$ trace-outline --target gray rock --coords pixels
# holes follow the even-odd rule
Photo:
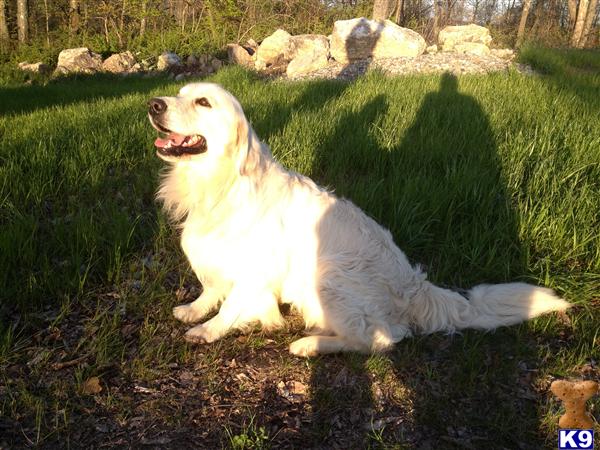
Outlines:
[[[429,54],[434,54],[438,52],[438,48],[437,45],[433,44],[433,45],[427,47],[426,49],[426,53]]]
[[[102,63],[102,70],[107,72],[116,73],[127,73],[131,71],[135,71],[134,67],[135,67],[137,63],[134,55],[129,51],[119,53],[117,54],[113,54]]]
[[[254,51],[252,52],[256,52],[258,45],[256,41],[254,39],[250,38],[251,39],[248,39],[246,43],[246,47],[248,47]]]
[[[186,60],[186,65],[193,67],[197,66],[199,65],[199,61],[197,57],[194,55],[189,55],[187,59]]]
[[[228,44],[227,48],[228,56],[228,60],[230,64],[242,65],[243,66],[250,67],[254,66],[254,62],[253,58],[245,48],[237,44]]]
[[[360,76],[370,70],[377,70],[389,75],[424,74],[437,74],[449,72],[457,75],[464,74],[482,74],[494,72],[504,72],[514,65],[510,60],[499,58],[490,54],[482,56],[470,53],[458,53],[454,52],[439,52],[435,54],[423,54],[417,57],[407,57],[370,60],[368,59],[355,61],[350,63],[340,63],[334,60],[330,60],[327,66],[296,78],[318,79],[323,78],[335,78],[350,80]],[[527,74],[527,68],[523,68],[516,64],[517,70]]]
[[[102,59],[100,55],[95,53],[84,47],[85,48],[80,48],[66,49],[60,52],[56,69],[54,74],[84,73],[89,74],[98,72],[102,70]]]
[[[455,44],[453,49],[455,53],[460,53],[473,54],[482,56],[490,54],[490,49],[485,45],[481,43],[471,42],[465,42],[461,43]]]
[[[162,71],[167,71],[182,67],[182,62],[178,55],[172,52],[165,52],[158,57],[157,66],[157,70]]]
[[[369,58],[382,58],[415,57],[420,55],[425,51],[426,43],[422,36],[412,30],[400,27],[391,21],[376,21],[363,18],[335,21],[330,41],[331,49],[331,55],[336,61],[344,63]]]
[[[286,69],[286,75],[290,78],[295,78],[322,68],[328,65],[329,47],[329,42],[326,36],[319,35],[300,35],[291,37],[291,42],[286,54],[284,55],[286,59],[291,59]]]
[[[306,74],[325,67],[327,66],[328,60],[325,54],[315,51],[305,52],[298,55],[287,65],[286,74],[289,78],[295,78]]]
[[[512,60],[515,56],[514,50],[510,49],[491,49],[490,51],[492,55],[502,59]]]
[[[492,40],[489,30],[487,28],[473,24],[468,25],[454,26],[448,26],[441,30],[438,36],[438,44],[442,47],[442,51],[452,51],[457,44],[470,43],[477,43],[489,46]]]
[[[209,55],[205,54],[201,55],[200,54],[198,58],[199,64],[199,65],[204,66],[208,65],[211,57]]]
[[[263,40],[256,52],[256,68],[265,67],[274,63],[282,57],[288,50],[290,44],[291,36],[289,33],[282,29],[278,29],[271,35]]]
[[[219,70],[222,66],[223,65],[222,61],[216,58],[213,58],[210,64],[210,66],[213,70],[215,72]]]
[[[315,53],[319,55],[323,55],[327,58],[329,55],[329,41],[327,37],[323,35],[311,34],[304,34],[302,35],[292,36],[287,47],[284,52],[284,58],[290,61],[299,55],[305,53]]]
[[[33,63],[23,62],[19,62],[18,65],[19,69],[23,71],[42,74],[50,73],[50,67],[42,62]]]

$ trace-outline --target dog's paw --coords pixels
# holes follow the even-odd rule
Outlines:
[[[312,357],[318,355],[318,350],[315,344],[315,341],[309,337],[307,338],[302,338],[295,341],[290,344],[289,349],[290,353],[300,357]]]
[[[197,310],[190,304],[185,304],[173,308],[173,316],[178,320],[184,323],[191,323],[199,321],[203,316],[202,312]]]
[[[221,337],[221,334],[216,332],[212,331],[210,327],[204,324],[200,324],[190,329],[185,333],[184,338],[187,342],[198,344],[211,343],[217,340]]]

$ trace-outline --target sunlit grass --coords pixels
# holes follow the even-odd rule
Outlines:
[[[431,279],[444,285],[466,287],[476,283],[522,280],[549,286],[577,305],[567,325],[552,316],[490,335],[469,332],[444,348],[442,366],[432,363],[428,355],[445,341],[434,336],[403,341],[392,355],[367,358],[351,355],[333,360],[359,376],[364,372],[383,385],[399,379],[402,383],[389,389],[401,405],[416,404],[414,420],[434,429],[445,430],[447,417],[442,413],[464,397],[475,398],[481,386],[513,383],[518,361],[532,361],[540,383],[552,376],[573,376],[590,359],[598,360],[600,318],[597,310],[600,281],[600,159],[598,54],[526,49],[521,57],[546,75],[529,77],[516,73],[461,77],[419,76],[387,78],[375,73],[350,84],[332,81],[290,82],[261,80],[237,68],[225,69],[212,79],[236,94],[257,132],[286,167],[305,174],[351,199],[392,232],[397,243],[414,262],[423,263]],[[162,79],[96,79],[65,81],[37,87],[0,88],[0,230],[1,370],[32,357],[31,336],[44,342],[48,320],[52,329],[75,322],[73,357],[85,356],[86,365],[61,383],[35,389],[21,378],[1,373],[0,414],[32,421],[35,432],[27,435],[34,444],[69,432],[68,418],[79,400],[76,386],[86,378],[115,370],[133,380],[150,382],[170,367],[192,364],[205,366],[206,386],[212,394],[224,388],[213,363],[223,354],[270,351],[263,335],[252,336],[244,343],[225,341],[200,350],[181,345],[181,329],[169,319],[177,289],[195,281],[177,245],[177,233],[168,224],[154,200],[161,165],[151,148],[155,134],[146,120],[146,101],[154,95],[173,95],[181,85]],[[543,399],[525,413],[507,402],[483,416],[476,411],[456,411],[458,419],[492,431],[507,448],[518,442],[553,442],[557,404]],[[315,384],[313,404],[331,407],[373,402],[369,392],[340,399],[335,387]],[[310,364],[282,358],[280,373],[311,369],[311,380],[319,380],[330,362],[326,357]],[[241,422],[222,436],[233,447],[247,439],[269,439],[252,417],[252,436]],[[31,366],[31,379],[40,379],[63,348],[37,354]],[[419,383],[450,383],[442,391],[424,392]],[[127,417],[127,411],[110,402],[112,409]],[[375,442],[386,439],[375,429]],[[569,340],[556,337],[568,330]],[[285,342],[284,333],[274,338]]]

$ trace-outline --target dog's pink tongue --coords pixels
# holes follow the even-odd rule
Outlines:
[[[155,140],[154,144],[156,147],[163,148],[166,146],[169,141],[169,139],[164,139],[159,137]]]
[[[166,147],[169,142],[171,142],[171,145],[178,146],[180,146],[183,142],[185,140],[186,136],[180,135],[176,133],[170,133],[167,138],[160,138],[160,137],[155,140],[155,146],[158,147],[162,148]]]

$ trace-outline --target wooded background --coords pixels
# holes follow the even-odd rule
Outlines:
[[[498,46],[515,46],[528,39],[550,46],[596,47],[599,39],[598,21],[599,9],[598,0],[305,0],[0,0],[0,55],[3,61],[25,57],[47,59],[54,57],[62,48],[86,46],[105,54],[128,49],[148,55],[170,50],[185,54],[220,51],[229,42],[243,42],[249,38],[261,40],[277,28],[283,28],[293,34],[308,33],[329,34],[335,20],[359,17],[389,18],[398,24],[418,31],[430,42],[434,42],[438,31],[446,25],[469,23],[473,22],[490,28]]]

